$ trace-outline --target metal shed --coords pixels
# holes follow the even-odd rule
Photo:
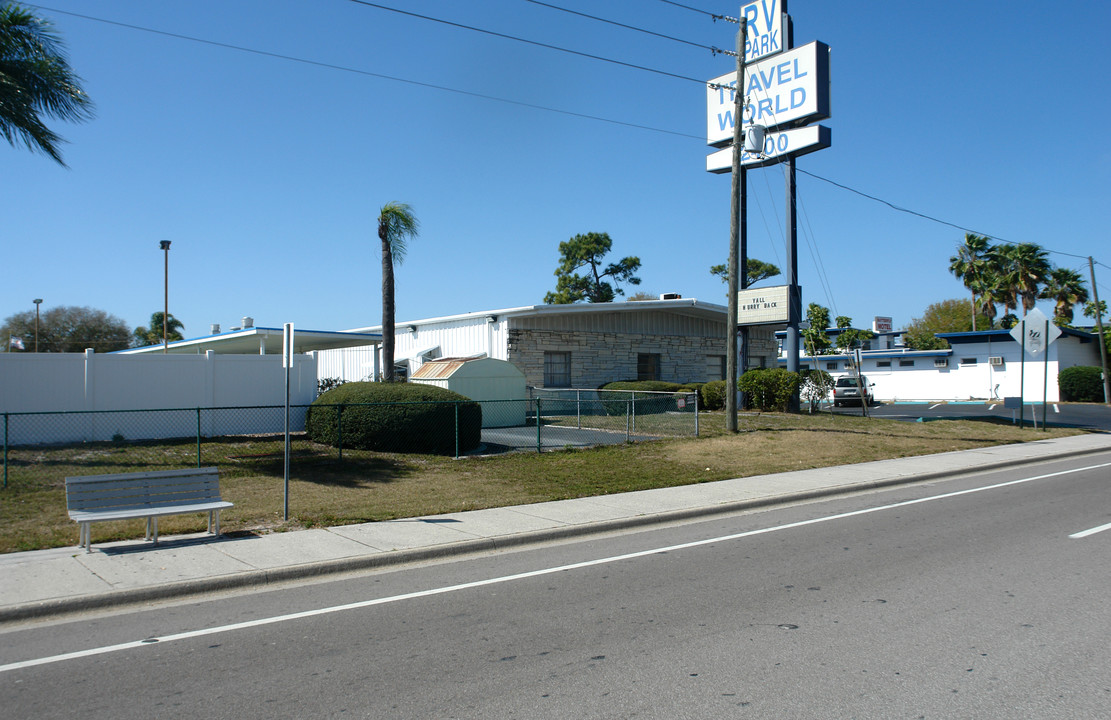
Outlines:
[[[511,362],[489,358],[484,354],[467,358],[439,358],[425,361],[409,380],[455,391],[473,400],[482,401],[482,428],[508,428],[523,426],[528,404],[528,396],[523,372]]]
[[[482,402],[483,427],[504,427],[521,426],[525,424],[527,404],[526,382],[524,373],[510,362],[491,358],[484,354],[462,358],[441,358],[425,361],[410,378],[411,382],[438,386],[457,392],[473,400]]]

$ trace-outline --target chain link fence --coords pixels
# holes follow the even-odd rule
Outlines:
[[[698,434],[697,394],[583,390],[533,391],[531,399],[498,401],[388,404],[390,423],[373,427],[366,418],[385,405],[290,406],[290,465],[329,464],[346,460],[362,460],[383,452],[431,452],[442,455],[491,454],[513,451],[539,452]],[[218,466],[225,477],[260,475],[282,477],[285,471],[285,405],[267,406],[100,411],[3,413],[3,483],[62,485],[67,476]],[[481,407],[480,417],[467,407]]]

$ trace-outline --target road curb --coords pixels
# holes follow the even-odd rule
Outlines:
[[[1107,447],[1073,449],[1050,453],[1043,457],[995,460],[962,469],[919,472],[894,477],[703,506],[547,529],[504,536],[459,541],[440,545],[345,558],[168,583],[161,585],[22,604],[0,609],[0,624],[62,616],[109,608],[120,608],[171,599],[182,599],[217,592],[269,587],[300,580],[339,575],[433,560],[463,557],[563,540],[710,517],[902,485],[994,471],[1006,468],[1107,452]]]

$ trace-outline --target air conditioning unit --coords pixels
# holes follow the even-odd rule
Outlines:
[[[991,366],[1004,366],[1004,361],[1001,356],[989,356],[989,362]]]
[[[948,367],[948,358],[935,358],[933,363],[935,368],[943,368]]]

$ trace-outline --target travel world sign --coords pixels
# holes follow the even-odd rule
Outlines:
[[[816,41],[745,67],[743,125],[756,124],[772,129],[802,126],[812,121],[828,118],[830,114],[830,91],[829,46]],[[707,142],[714,147],[732,143],[734,128],[736,73],[728,73],[712,80],[707,84]]]

